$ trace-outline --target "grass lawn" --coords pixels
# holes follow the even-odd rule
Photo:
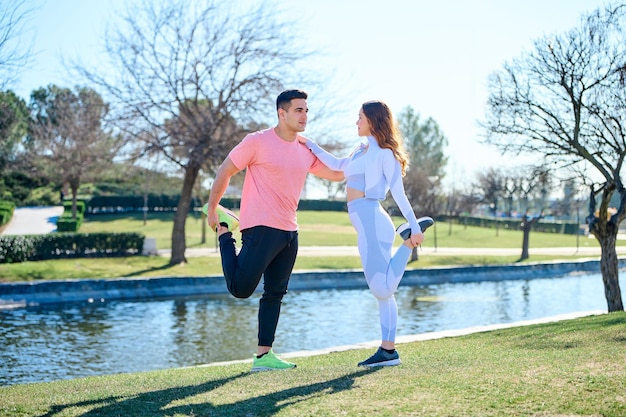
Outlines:
[[[594,416],[617,417],[626,415],[626,313],[621,312],[564,321],[498,330],[462,336],[402,344],[398,346],[403,362],[401,366],[378,369],[357,368],[355,364],[371,353],[371,349],[346,351],[292,359],[299,366],[294,370],[250,374],[250,362],[84,378],[71,380],[0,387],[0,415],[10,417],[43,416],[159,416],[413,416]]]
[[[483,228],[438,222],[435,226],[427,231],[424,245],[433,246],[436,238],[438,247],[521,248],[522,232],[518,230],[496,229]],[[138,232],[147,237],[156,239],[157,247],[161,249],[171,247],[171,236],[173,223],[173,213],[149,213],[147,220],[144,224],[143,213],[130,213],[111,215],[94,215],[86,218],[79,232],[83,233],[98,232]],[[347,212],[321,211],[299,211],[298,216],[300,246],[356,246],[356,233],[349,220]],[[189,214],[186,224],[186,243],[188,248],[215,248],[215,234],[204,226],[205,222],[198,213]],[[531,232],[530,245],[535,248],[554,247],[577,247],[577,236],[573,235]],[[580,236],[578,240],[579,247],[598,247],[597,239]],[[401,217],[394,217],[394,222],[397,226],[404,221]],[[239,233],[235,231],[235,238],[239,241]],[[398,236],[396,243],[401,244]]]

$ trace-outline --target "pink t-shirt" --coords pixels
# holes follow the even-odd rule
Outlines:
[[[296,140],[291,143],[281,139],[271,127],[265,130],[249,134],[229,152],[229,157],[235,166],[241,170],[246,169],[241,201],[240,214],[240,230],[261,225],[287,231],[294,231],[298,229],[296,212],[300,195],[304,186],[307,174],[318,172],[324,165],[315,157],[305,145]]]

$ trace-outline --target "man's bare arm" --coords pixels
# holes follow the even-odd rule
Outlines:
[[[216,209],[219,202],[225,193],[230,181],[231,177],[240,171],[228,157],[227,157],[220,166],[216,174],[211,190],[208,201],[208,208],[207,221],[211,229],[214,231],[218,223],[218,217],[216,213]]]
[[[335,171],[325,166],[323,168],[315,173],[313,174],[321,178],[333,181],[342,181],[345,179],[344,172],[342,171]]]

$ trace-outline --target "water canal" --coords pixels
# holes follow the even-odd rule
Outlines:
[[[256,349],[256,319],[258,295],[244,301],[220,294],[216,295],[140,301],[120,301],[72,303],[0,311],[0,385],[6,385],[67,379],[95,375],[135,372],[249,358]],[[397,296],[399,309],[398,335],[409,335],[533,319],[574,312],[606,309],[601,276],[597,274],[578,274],[557,278],[440,284],[400,287]],[[291,291],[285,298],[274,349],[279,353],[319,349],[377,340],[379,336],[377,304],[367,289],[321,290]]]

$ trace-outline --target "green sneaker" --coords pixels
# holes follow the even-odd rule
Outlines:
[[[276,370],[284,370],[289,369],[296,368],[296,364],[285,361],[279,358],[271,350],[260,358],[257,358],[255,354],[253,361],[253,366],[251,372],[267,371]]]
[[[217,215],[218,213],[219,224],[223,226],[228,228],[231,232],[237,228],[239,224],[239,218],[231,211],[220,205],[218,205],[216,209]],[[208,214],[208,204],[205,204],[202,208],[202,212],[206,215]]]

